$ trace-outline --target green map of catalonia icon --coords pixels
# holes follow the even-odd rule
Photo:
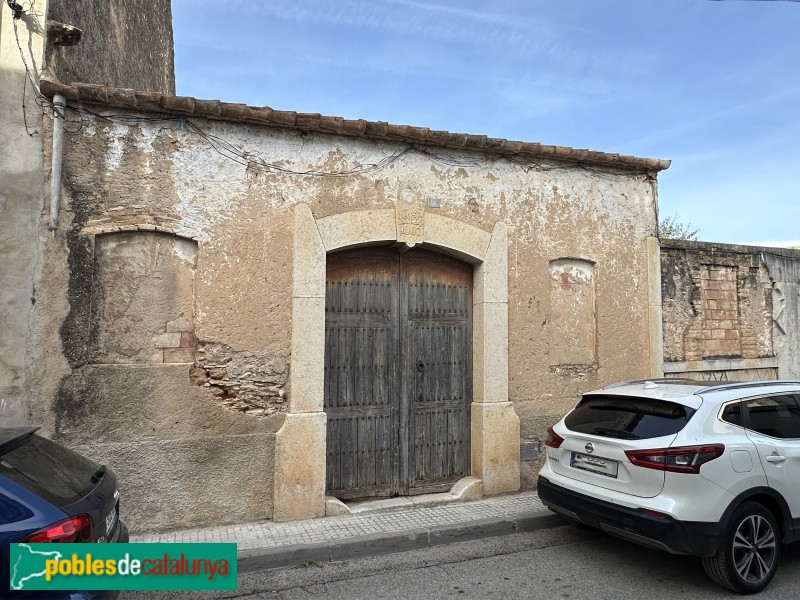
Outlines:
[[[40,577],[45,578],[45,565],[47,560],[61,560],[62,554],[56,551],[49,551],[45,552],[33,550],[28,544],[17,544],[12,545],[10,579],[10,586],[12,590],[21,590],[25,589],[25,582]]]

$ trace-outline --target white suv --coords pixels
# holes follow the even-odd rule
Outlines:
[[[800,382],[770,381],[715,384],[682,379],[660,379],[619,383],[583,395],[576,408],[548,430],[545,463],[539,474],[538,493],[544,504],[557,513],[642,545],[674,553],[700,556],[707,574],[718,584],[741,593],[757,593],[769,583],[777,570],[782,544],[800,540]]]

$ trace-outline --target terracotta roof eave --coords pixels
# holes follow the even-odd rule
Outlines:
[[[80,83],[63,84],[43,77],[40,83],[41,93],[50,98],[59,93],[69,101],[117,108],[178,116],[192,116],[232,122],[294,129],[370,139],[382,139],[426,146],[476,151],[511,156],[552,159],[580,163],[587,163],[638,171],[660,171],[668,168],[672,161],[652,158],[642,158],[560,146],[553,146],[474,135],[432,130],[427,128],[368,121],[316,114],[274,110],[268,107],[255,107],[239,104],[177,96],[168,96],[155,92],[145,92],[101,85]]]

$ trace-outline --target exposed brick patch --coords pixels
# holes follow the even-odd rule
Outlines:
[[[144,207],[135,206],[131,207],[118,207],[110,209],[106,214],[88,221],[81,231],[83,235],[92,236],[110,233],[138,231],[160,232],[187,238],[196,241],[200,235],[185,226],[181,218],[177,215],[158,213],[153,213]]]
[[[719,358],[736,358],[753,359],[773,356],[772,331],[772,284],[768,270],[761,262],[757,253],[727,252],[716,249],[662,247],[662,290],[664,313],[664,356],[666,361],[696,361]]]
[[[220,405],[227,409],[259,417],[267,416],[286,411],[287,407],[284,388],[286,380],[286,370],[282,360],[270,360],[245,352],[237,352],[224,345],[202,342],[198,342],[195,365],[190,371],[190,380],[193,384],[208,388],[211,394]]]
[[[180,333],[180,342],[179,346],[182,348],[194,348],[195,341],[193,333],[189,331],[184,331]]]

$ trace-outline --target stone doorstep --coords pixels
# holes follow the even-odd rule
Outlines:
[[[453,485],[450,491],[441,493],[435,493],[412,496],[373,499],[357,500],[345,502],[339,499],[331,497],[326,497],[326,516],[334,516],[352,514],[374,513],[402,508],[419,507],[430,507],[481,499],[483,495],[483,481],[475,477],[470,476],[461,479]]]

